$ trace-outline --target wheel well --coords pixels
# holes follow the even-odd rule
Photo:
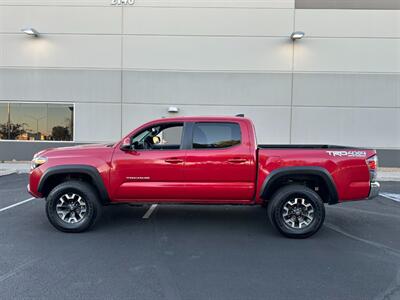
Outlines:
[[[325,179],[321,176],[316,174],[291,174],[289,175],[283,175],[264,187],[264,191],[261,196],[264,201],[268,201],[274,195],[276,191],[284,186],[294,184],[300,184],[306,186],[316,192],[320,196],[324,203],[335,203],[336,200],[332,194],[332,187],[328,186],[328,184]]]
[[[56,174],[49,176],[46,180],[44,186],[43,184],[42,195],[46,198],[50,192],[58,185],[64,182],[72,180],[80,181],[89,183],[90,184],[95,188],[97,192],[99,192],[96,186],[96,185],[90,175],[83,173],[66,173],[62,174]]]
[[[38,187],[38,192],[42,194],[45,198],[55,186],[63,182],[71,180],[76,180],[86,182],[92,186],[93,186],[102,204],[106,205],[110,203],[109,195],[102,178],[100,174],[96,168],[92,166],[88,165],[72,165],[64,165],[54,166],[47,169],[42,176],[39,182]]]

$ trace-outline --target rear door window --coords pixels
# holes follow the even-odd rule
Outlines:
[[[241,133],[239,124],[235,123],[217,123],[202,122],[198,123],[195,123],[193,129],[193,136],[192,149],[213,149],[228,148],[241,143]]]

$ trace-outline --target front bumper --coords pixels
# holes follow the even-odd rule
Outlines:
[[[30,183],[29,185],[28,183],[27,188],[28,193],[32,195],[33,197],[38,198],[42,198],[42,195],[38,193],[33,192],[30,187]]]
[[[38,188],[40,180],[43,174],[43,172],[41,166],[30,171],[29,175],[29,179],[27,189],[29,193],[33,196],[37,198],[42,198],[42,195],[38,192]]]
[[[380,191],[380,186],[379,182],[371,182],[370,186],[370,190],[369,194],[368,199],[370,199],[374,198],[378,196]]]

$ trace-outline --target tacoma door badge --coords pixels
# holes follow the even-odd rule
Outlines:
[[[127,180],[150,180],[150,177],[148,176],[135,176],[131,177],[126,177]]]

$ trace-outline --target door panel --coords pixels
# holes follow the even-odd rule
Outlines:
[[[112,185],[115,189],[113,192],[113,198],[118,201],[129,201],[136,200],[162,202],[171,199],[181,199],[185,197],[184,191],[183,172],[185,161],[185,154],[186,150],[183,150],[181,145],[184,127],[184,123],[172,123],[166,122],[152,125],[135,134],[129,140],[134,149],[129,149],[125,151],[120,149],[116,149],[113,156],[110,178]]]
[[[186,184],[187,191],[186,196],[194,200],[203,200],[213,202],[211,201],[227,200],[231,201],[240,200],[248,200],[252,199],[253,195],[254,187],[254,183],[248,182],[212,182],[214,183],[206,182],[190,182]]]
[[[185,179],[187,182],[187,197],[194,199],[224,199],[240,200],[252,199],[255,186],[255,167],[252,157],[248,153],[248,148],[237,146],[236,149],[220,150],[187,150],[185,169]],[[240,163],[233,163],[229,160],[240,160]]]
[[[247,129],[244,124],[240,124],[241,137],[237,133],[233,134],[227,139],[221,139],[218,143],[218,135],[223,136],[227,129],[219,129],[211,124],[209,129],[204,125],[200,132],[196,132],[196,123],[193,126],[193,135],[194,140],[193,144],[197,149],[187,149],[184,176],[187,183],[186,187],[187,193],[187,197],[192,199],[213,200],[251,200],[254,195],[256,170],[255,159],[255,155],[250,148],[248,141]],[[215,148],[206,148],[208,147],[217,147]]]
[[[128,152],[117,149],[113,158],[111,178],[111,186],[116,187],[114,194],[114,198],[121,201],[138,200],[156,200],[162,201],[168,199],[181,199],[185,197],[183,186],[183,172],[185,157],[185,150],[148,150],[132,151]]]

